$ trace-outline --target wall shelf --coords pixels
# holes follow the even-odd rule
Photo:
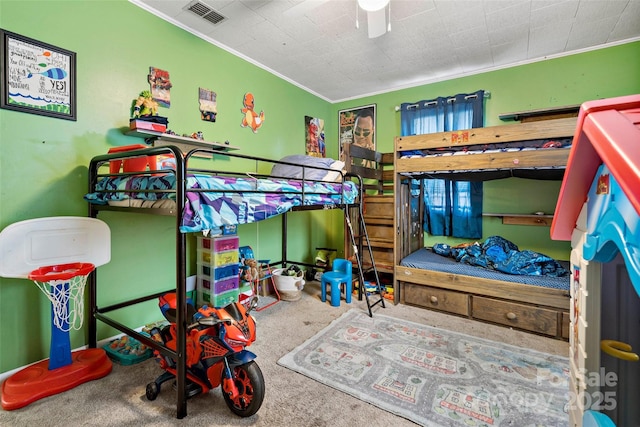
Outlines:
[[[126,132],[126,135],[144,138],[146,143],[156,146],[174,145],[181,149],[185,153],[195,148],[204,148],[219,151],[226,151],[239,150],[239,147],[219,142],[213,142],[175,135],[155,131],[138,129]]]
[[[533,110],[524,111],[500,114],[498,116],[501,121],[516,121],[527,122],[571,117],[577,117],[579,111],[580,105],[572,105],[559,107],[555,107]]]
[[[489,217],[502,217],[502,223],[508,225],[523,225],[546,226],[551,226],[553,219],[553,214],[522,214],[500,213],[483,213],[482,216]]]

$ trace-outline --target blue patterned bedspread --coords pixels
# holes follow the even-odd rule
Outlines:
[[[431,248],[422,248],[401,260],[400,264],[407,267],[416,268],[484,278],[503,281],[558,289],[569,291],[570,287],[570,275],[566,274],[561,276],[541,275],[525,275],[505,273],[495,269],[485,268],[479,265],[458,262],[455,258],[448,256],[442,256],[433,252]],[[562,269],[566,271],[569,267],[568,263],[557,261]]]
[[[297,180],[226,177],[216,177],[195,174],[187,178],[186,200],[180,229],[183,233],[217,229],[224,225],[233,225],[249,223],[264,220],[288,211],[297,206],[332,206],[344,203],[353,203],[358,195],[357,187],[354,182],[347,181],[343,183],[325,182],[304,182]],[[175,176],[139,176],[108,178],[100,180],[96,187],[96,192],[85,195],[85,199],[91,203],[102,204],[130,199],[149,201],[157,201],[163,199],[175,199],[175,191],[165,191],[175,189]],[[113,192],[99,192],[105,190]]]
[[[454,258],[459,262],[484,268],[496,270],[504,273],[518,275],[563,277],[570,273],[551,257],[531,250],[521,250],[512,242],[500,236],[491,236],[481,244],[476,243],[459,247],[450,247],[449,245],[440,243],[433,246],[433,251],[440,255]]]

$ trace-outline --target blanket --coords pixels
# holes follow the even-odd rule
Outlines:
[[[462,263],[499,271],[507,274],[563,277],[570,273],[551,257],[531,250],[521,250],[512,242],[500,236],[491,236],[482,243],[465,244],[453,247],[443,243],[438,243],[433,246],[433,252],[446,257],[451,257]]]
[[[213,176],[197,174],[187,176],[185,208],[181,222],[180,231],[184,233],[218,229],[222,226],[250,223],[267,219],[288,211],[297,206],[328,206],[353,203],[358,195],[358,189],[355,183],[347,180],[343,183],[295,180]],[[167,199],[175,200],[175,192],[176,180],[174,175],[162,175],[158,176],[128,176],[101,179],[96,185],[95,192],[86,194],[84,198],[91,203],[102,205],[132,199],[152,202]]]

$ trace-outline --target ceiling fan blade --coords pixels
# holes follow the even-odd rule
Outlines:
[[[381,9],[376,11],[371,11],[367,12],[368,26],[368,38],[375,38],[385,34],[387,29],[386,16],[386,12],[385,7]]]

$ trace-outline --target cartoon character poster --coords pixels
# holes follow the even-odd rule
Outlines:
[[[255,112],[255,98],[253,94],[248,92],[244,95],[243,102],[243,106],[244,106],[241,110],[244,116],[241,123],[241,127],[247,127],[251,129],[253,133],[257,133],[258,129],[261,127],[265,119],[264,110],[259,113]]]
[[[326,150],[324,138],[324,120],[318,118],[314,118],[309,116],[305,116],[305,130],[306,150],[306,154],[310,156],[324,158],[326,157]]]
[[[151,93],[154,101],[156,101],[160,106],[168,108],[170,107],[170,90],[172,86],[168,71],[162,70],[154,67],[150,67],[149,70],[148,80],[150,84]]]
[[[199,108],[201,115],[201,119],[204,121],[215,122],[217,114],[217,103],[216,99],[217,95],[216,92],[203,88],[199,88]]]

